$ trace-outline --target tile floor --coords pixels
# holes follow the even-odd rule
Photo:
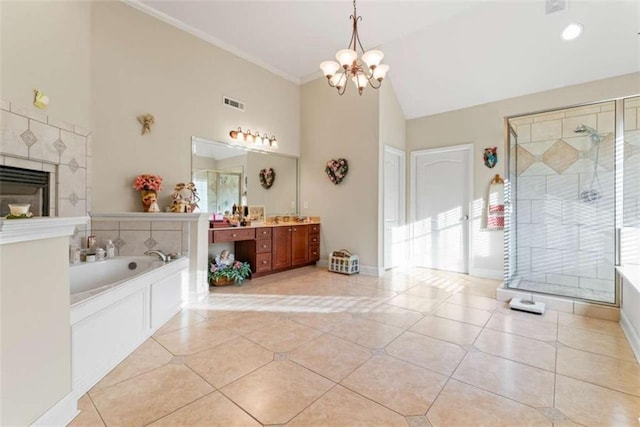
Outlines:
[[[78,401],[82,412],[71,426],[168,426],[189,425],[212,426],[482,426],[628,426],[637,425],[640,412],[640,369],[618,323],[551,311],[542,316],[511,311],[493,298],[498,282],[431,270],[392,271],[380,278],[361,275],[343,276],[312,267],[245,282],[244,286],[213,288],[207,300],[185,308]]]

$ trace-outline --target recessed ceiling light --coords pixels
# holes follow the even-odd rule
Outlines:
[[[568,41],[573,40],[577,38],[581,35],[583,30],[583,26],[580,24],[575,23],[571,23],[563,30],[561,35],[563,40]]]

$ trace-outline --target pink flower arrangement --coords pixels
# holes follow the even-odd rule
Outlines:
[[[162,191],[162,179],[160,176],[148,174],[144,174],[137,177],[134,182],[133,188],[140,191],[142,190],[151,191]]]

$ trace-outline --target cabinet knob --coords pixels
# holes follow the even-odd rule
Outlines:
[[[232,237],[237,237],[237,235],[238,234],[234,233],[233,232]]]
[[[293,228],[293,231],[297,231],[297,229],[295,228]]]
[[[267,264],[267,262],[268,261],[264,260],[263,259],[262,264]]]
[[[267,248],[267,245],[262,245],[262,248]]]
[[[313,255],[317,255],[317,251],[316,253],[314,250]]]
[[[262,234],[265,235],[268,233],[266,231],[262,231]]]

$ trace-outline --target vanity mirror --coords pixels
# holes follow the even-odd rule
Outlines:
[[[227,211],[231,212],[233,205],[241,205],[264,206],[266,215],[298,214],[298,159],[293,156],[258,150],[250,147],[209,140],[198,137],[192,137],[192,178],[197,188],[200,199],[199,206],[202,212],[206,212],[223,214]],[[264,188],[260,180],[260,172],[266,169],[272,169],[276,177],[269,188]]]

